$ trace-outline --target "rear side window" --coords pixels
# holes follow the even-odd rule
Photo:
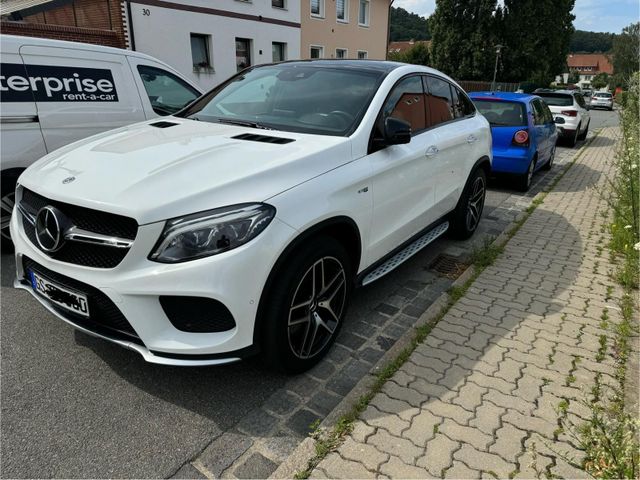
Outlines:
[[[543,98],[547,105],[552,106],[573,106],[573,98],[571,95],[567,94],[543,93],[536,94]]]
[[[477,108],[485,117],[492,126],[525,126],[527,122],[525,105],[519,102],[496,100],[484,100],[478,99],[474,101]]]
[[[432,127],[441,123],[447,122],[454,119],[454,104],[451,91],[450,84],[444,80],[434,77],[426,76],[427,86],[427,107],[429,122],[427,126]]]
[[[458,100],[458,110],[461,114],[461,116],[466,116],[473,115],[476,110],[473,103],[465,93],[453,86],[452,85],[452,90],[455,90],[457,92]]]
[[[137,67],[153,109],[158,115],[170,115],[180,110],[199,96],[199,92],[175,75],[159,68],[142,65]]]
[[[409,122],[411,125],[413,135],[419,132],[426,128],[426,123],[424,94],[422,82],[420,76],[412,76],[402,80],[394,87],[385,104],[383,110],[383,119],[390,117],[394,117]]]

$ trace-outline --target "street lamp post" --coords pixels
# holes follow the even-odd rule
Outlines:
[[[503,46],[499,44],[497,45],[496,46],[496,57],[494,71],[493,78],[491,86],[491,91],[494,91],[495,89],[496,76],[497,76],[498,63],[501,50]]]

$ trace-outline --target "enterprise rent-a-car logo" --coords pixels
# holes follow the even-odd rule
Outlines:
[[[118,102],[118,97],[112,74],[109,69],[102,69],[40,65],[27,65],[11,63],[2,63],[0,73],[0,102],[26,102],[30,101],[43,102]]]

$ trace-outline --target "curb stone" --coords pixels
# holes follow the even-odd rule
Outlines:
[[[411,329],[407,330],[395,343],[374,365],[366,376],[362,378],[334,409],[328,414],[318,427],[320,431],[327,431],[335,425],[341,417],[350,411],[357,402],[359,398],[370,391],[375,381],[375,375],[396,358],[400,352],[410,345],[415,335],[415,328],[430,324],[441,312],[448,302],[450,295],[446,292],[442,292],[437,298],[418,319]],[[500,248],[505,245],[524,218],[530,215],[526,211],[530,206],[542,200],[571,167],[598,135],[600,130],[596,130],[573,156],[554,176],[549,182],[549,186],[532,197],[523,197],[523,211],[517,214],[515,218],[489,245]],[[315,455],[315,448],[316,440],[307,436],[279,467],[268,477],[274,479],[294,478],[298,472],[306,470],[310,459]],[[475,268],[472,264],[452,283],[451,288],[463,286],[475,274]]]

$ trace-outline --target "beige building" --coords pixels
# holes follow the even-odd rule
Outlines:
[[[387,50],[388,27],[390,0],[301,0],[301,44],[300,55],[302,59],[315,58],[354,58],[385,59]]]

